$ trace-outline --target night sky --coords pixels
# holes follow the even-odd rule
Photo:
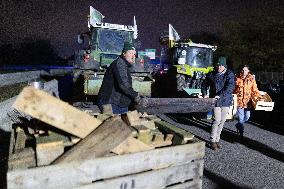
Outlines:
[[[50,40],[56,51],[61,56],[71,56],[75,50],[82,48],[76,43],[78,33],[87,31],[87,17],[90,5],[100,11],[105,17],[104,22],[129,25],[133,25],[133,17],[135,14],[138,27],[138,38],[141,42],[143,48],[158,48],[159,44],[158,39],[161,32],[168,29],[168,25],[170,22],[182,37],[187,37],[193,34],[208,32],[217,34],[222,31],[222,24],[226,21],[235,20],[237,21],[260,13],[265,16],[277,11],[284,11],[284,1],[280,0],[182,0],[100,0],[49,0],[45,1],[39,0],[2,0],[1,5],[0,20],[1,24],[0,35],[0,46],[6,43],[17,44],[21,43],[25,38],[41,38]]]

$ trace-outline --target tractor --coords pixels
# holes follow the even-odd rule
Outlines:
[[[213,71],[213,53],[218,47],[204,44],[199,44],[195,43],[188,39],[181,40],[178,34],[171,24],[169,24],[169,30],[168,34],[164,34],[160,37],[160,41],[163,46],[161,56],[161,66],[162,70],[156,76],[158,92],[157,96],[165,97],[169,97],[196,96],[200,95],[201,91],[201,85],[205,77],[208,72]]]
[[[73,94],[80,94],[79,96],[89,97],[97,95],[106,69],[121,53],[125,41],[126,42],[131,42],[135,44],[138,34],[135,16],[134,15],[133,26],[108,23],[103,22],[104,16],[99,11],[90,6],[90,15],[88,19],[88,25],[89,31],[78,35],[78,43],[83,45],[86,37],[88,40],[88,47],[85,49],[79,50],[75,53],[74,70],[74,79],[76,92]],[[150,62],[145,61],[142,57],[137,59],[132,71],[134,79],[133,83],[133,87],[142,94],[150,95],[151,81],[144,81],[148,74],[153,69],[149,66]]]

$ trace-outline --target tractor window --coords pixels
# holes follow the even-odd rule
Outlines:
[[[106,30],[104,30],[100,29],[98,32],[98,47],[101,51],[105,52],[116,53],[121,53],[125,41],[130,41],[131,39],[130,34],[132,34],[132,33],[125,31]]]
[[[194,47],[190,47],[185,51],[187,51],[186,56],[186,64],[189,64],[190,66],[202,68],[208,67],[213,65],[212,64],[213,53],[212,49],[208,48]]]

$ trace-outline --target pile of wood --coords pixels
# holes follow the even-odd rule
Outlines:
[[[26,87],[19,95],[13,106],[17,110],[35,118],[30,123],[15,125],[11,138],[8,177],[8,188],[17,188],[42,187],[41,182],[48,183],[44,188],[49,188],[65,186],[66,183],[71,184],[72,187],[84,184],[90,184],[96,180],[106,179],[115,176],[119,176],[136,173],[142,171],[162,169],[174,165],[187,164],[194,173],[183,171],[187,176],[182,175],[176,180],[183,181],[188,180],[188,174],[198,178],[189,184],[194,184],[200,186],[203,167],[204,143],[197,140],[192,134],[174,126],[160,119],[154,115],[142,115],[136,111],[131,111],[126,114],[121,116],[113,115],[108,111],[103,114],[91,112],[84,112],[40,90],[30,87]],[[87,172],[91,169],[97,169],[99,165],[86,167],[86,162],[108,161],[104,158],[117,158],[124,155],[129,158],[127,166],[122,162],[112,162],[119,167],[113,167],[113,172],[119,172],[121,174],[104,177],[97,177],[90,176],[89,181],[82,181],[83,178],[76,178],[74,182],[69,179],[64,185],[64,179],[60,181],[62,183],[55,183],[56,176],[50,174],[56,172],[60,167],[60,171],[65,170],[67,175],[75,168],[84,166],[83,172]],[[139,161],[133,160],[131,156],[138,156],[138,153],[145,153],[143,157],[152,157],[155,164],[147,168],[148,164],[138,170],[135,168]],[[162,163],[164,157],[160,157],[161,153],[166,157],[171,156],[170,160],[165,160],[166,162]],[[168,180],[160,186],[166,186],[178,181],[169,182]],[[143,164],[151,160],[141,158],[141,163]],[[181,167],[173,169],[169,169],[172,175],[172,171],[180,171]],[[123,170],[128,166],[132,167],[133,170]],[[192,146],[180,145],[178,144],[192,144]],[[31,168],[39,166],[41,170]],[[95,173],[99,175],[103,174],[105,170],[101,170],[103,173]],[[185,147],[179,148],[175,148],[176,145]],[[21,172],[19,168],[24,169],[26,172]],[[184,152],[190,148],[191,152]],[[144,188],[144,184],[137,188]],[[114,188],[111,183],[108,187]],[[192,165],[193,160],[198,160]],[[158,152],[161,148],[163,152]],[[70,168],[65,169],[65,165]],[[50,167],[53,171],[49,172]],[[43,181],[44,178],[49,181]]]

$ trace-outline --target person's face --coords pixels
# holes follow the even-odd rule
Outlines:
[[[226,68],[222,65],[218,65],[217,71],[220,73],[224,71],[225,69]]]
[[[130,63],[135,63],[136,53],[136,51],[134,50],[129,50],[125,52],[124,51],[123,56],[125,59],[126,60]]]
[[[243,67],[242,72],[242,73],[245,77],[249,72],[249,71],[248,67]]]

